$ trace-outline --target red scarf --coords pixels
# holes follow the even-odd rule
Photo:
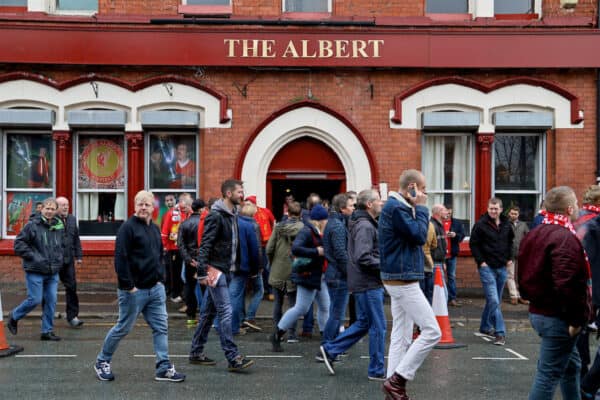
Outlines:
[[[561,214],[555,214],[544,210],[540,213],[545,216],[541,224],[559,225],[571,231],[571,233],[577,237],[575,229],[573,225],[568,216]],[[586,263],[587,280],[588,298],[588,308],[590,304],[589,300],[592,298],[592,279],[590,263],[584,248],[583,250]],[[590,306],[589,315],[592,319],[592,311]]]
[[[600,214],[600,206],[598,206],[586,204],[587,205],[583,205],[582,209],[588,211],[598,214]]]

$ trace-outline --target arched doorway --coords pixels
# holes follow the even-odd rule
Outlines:
[[[336,194],[346,190],[346,177],[343,165],[334,151],[321,141],[310,136],[303,136],[285,145],[275,156],[269,166],[267,177],[267,206],[272,209],[277,220],[281,218],[285,196],[292,194],[296,200],[302,203],[310,193],[318,193],[322,199],[330,199]]]

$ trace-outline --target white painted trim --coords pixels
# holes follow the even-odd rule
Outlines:
[[[266,206],[266,180],[269,167],[276,154],[287,144],[294,140],[304,136],[308,136],[319,140],[332,149],[339,158],[344,168],[346,176],[346,189],[358,191],[371,188],[373,183],[369,160],[360,140],[355,136],[351,129],[342,122],[326,112],[310,107],[302,107],[281,115],[269,123],[256,137],[250,146],[245,156],[242,167],[241,178],[244,182],[244,190],[246,194],[256,194],[259,205]]]
[[[83,108],[103,108],[126,111],[128,115],[128,120],[124,131],[142,131],[139,112],[147,110],[169,109],[179,109],[187,111],[196,111],[200,113],[200,128],[231,128],[231,120],[224,124],[220,123],[220,99],[207,92],[194,87],[178,83],[159,83],[135,92],[113,84],[96,80],[98,94],[97,98],[91,82],[85,82],[61,91],[49,86],[34,81],[19,79],[0,83],[0,108],[5,108],[19,106],[30,106],[39,107],[43,104],[45,108],[56,110],[56,120],[53,130],[69,130],[66,111]],[[232,117],[232,111],[228,109],[228,115]]]
[[[537,86],[525,84],[519,84],[502,87],[487,93],[465,86],[453,83],[428,87],[402,100],[402,124],[396,124],[391,119],[394,114],[394,109],[390,112],[390,128],[395,129],[420,129],[420,114],[426,111],[447,110],[478,111],[482,113],[482,123],[479,128],[479,132],[491,133],[496,130],[492,122],[492,113],[499,111],[551,111],[554,115],[554,128],[583,128],[583,122],[578,124],[571,124],[571,102],[567,99],[553,91]]]

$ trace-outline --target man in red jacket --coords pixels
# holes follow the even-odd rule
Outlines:
[[[192,196],[187,193],[182,193],[179,197],[179,203],[164,214],[161,230],[161,238],[165,253],[166,285],[167,293],[171,298],[174,303],[182,303],[183,282],[181,278],[182,260],[177,243],[178,233],[180,224],[187,219],[191,212]]]
[[[557,385],[560,383],[563,398],[574,399],[580,398],[580,376],[581,362],[576,346],[577,337],[583,326],[587,324],[591,315],[591,278],[590,267],[583,247],[577,236],[572,222],[576,220],[578,213],[577,199],[572,189],[564,185],[550,190],[545,197],[546,213],[541,224],[524,237],[519,250],[518,261],[521,267],[518,272],[519,282],[522,297],[530,301],[529,310],[531,324],[542,339],[537,370],[528,400],[552,399]]]

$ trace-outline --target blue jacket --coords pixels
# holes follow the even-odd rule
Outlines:
[[[381,280],[393,280],[416,281],[424,278],[424,255],[422,247],[426,243],[429,221],[429,212],[425,206],[411,206],[399,193],[391,192],[388,200],[383,208],[380,216],[378,229],[379,235]]]
[[[459,245],[463,240],[465,236],[463,225],[458,219],[451,218],[451,222],[450,231],[457,233],[455,237],[451,238],[451,245],[450,254],[452,258],[458,256],[460,249]]]
[[[304,226],[297,236],[292,244],[291,251],[293,256],[300,257],[304,257],[312,259],[311,263],[306,267],[307,273],[300,275],[292,271],[291,278],[292,282],[309,289],[320,289],[322,272],[324,261],[324,257],[318,255],[317,247],[323,245],[321,237],[316,228],[311,224]]]
[[[329,217],[323,236],[323,244],[325,256],[328,262],[328,266],[326,271],[325,276],[327,282],[332,282],[340,280],[346,281],[347,277],[348,252],[347,245],[347,241],[348,233],[346,217],[340,213],[332,212]]]
[[[255,226],[255,222],[253,218],[245,216],[238,216],[238,223],[240,247],[240,271],[254,277],[258,272],[259,262],[259,249],[257,234],[257,230]]]

